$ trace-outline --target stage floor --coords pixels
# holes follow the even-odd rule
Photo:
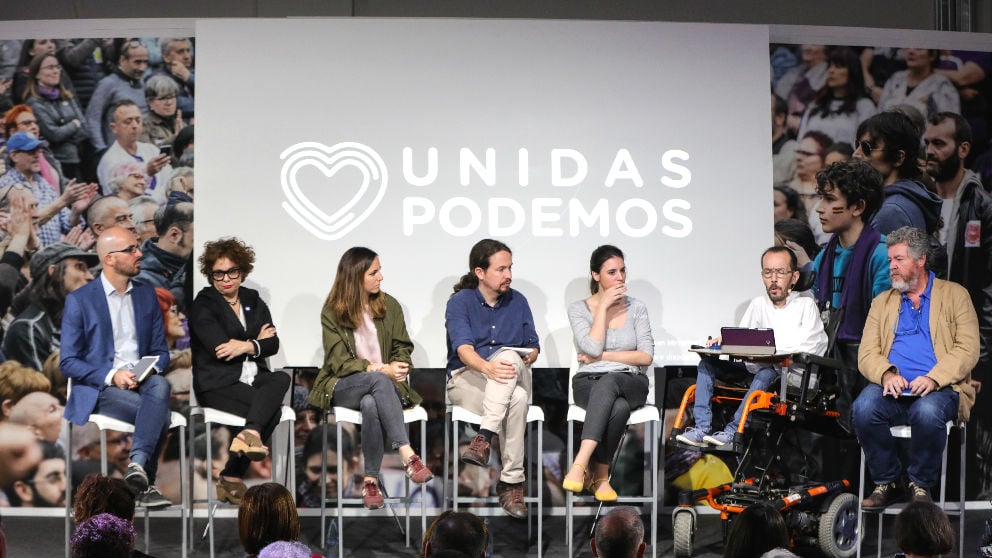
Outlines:
[[[416,556],[416,549],[404,547],[404,539],[392,518],[388,515],[374,517],[346,518],[344,531],[346,556],[358,558]],[[8,515],[3,518],[3,526],[7,535],[8,555],[14,558],[37,556],[55,557],[64,556],[63,519],[50,517],[13,517]],[[494,557],[537,556],[536,545],[527,543],[526,523],[503,517],[489,517],[488,521],[496,541]],[[159,517],[152,519],[150,554],[157,558],[179,558],[181,546],[180,522],[178,518]],[[722,555],[721,525],[717,515],[701,515],[695,542],[695,557],[716,558]],[[238,542],[236,520],[232,518],[216,518],[216,556],[223,558],[242,558],[244,554]],[[543,523],[545,556],[552,558],[565,557],[567,553],[563,517],[546,517]],[[965,556],[973,557],[986,520],[991,514],[987,509],[967,512],[965,531]],[[672,556],[671,514],[666,513],[659,516],[660,532],[659,556]],[[591,524],[591,517],[580,517],[576,519],[575,543],[581,557],[590,557],[587,534]],[[301,517],[303,540],[319,553],[319,517]],[[864,555],[875,556],[876,517],[871,515],[867,522],[867,540],[862,549]],[[893,516],[885,516],[886,535],[889,540],[883,542],[883,556],[890,556],[897,550],[891,540]],[[207,541],[197,538],[193,556],[210,556]],[[135,524],[138,531],[138,550],[144,549],[143,520],[139,517]],[[412,527],[415,547],[420,538],[419,521]],[[196,537],[202,534],[206,519],[198,519]],[[952,525],[957,529],[957,518],[951,517]],[[956,548],[952,556],[958,556]]]

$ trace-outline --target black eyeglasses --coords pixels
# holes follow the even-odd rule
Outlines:
[[[139,246],[135,244],[121,249],[109,251],[108,254],[121,253],[133,254],[139,250]]]
[[[872,145],[869,141],[858,141],[857,144],[857,148],[861,150],[862,154],[866,157],[870,155],[873,150],[877,149],[877,147]]]
[[[241,273],[239,268],[233,268],[226,270],[214,270],[211,272],[211,276],[214,281],[219,281],[223,280],[225,276],[231,279],[238,279]]]

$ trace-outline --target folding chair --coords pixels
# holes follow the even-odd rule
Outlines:
[[[966,459],[966,422],[948,421],[946,425],[948,440],[942,455],[940,493],[939,499],[936,503],[949,515],[957,515],[959,519],[959,530],[957,544],[959,558],[963,558],[964,554],[965,493]],[[953,427],[958,427],[960,434],[959,491],[957,506],[949,509],[946,499],[947,464],[950,441],[950,432]],[[884,515],[888,514],[895,515],[902,511],[905,505],[892,505],[877,513],[878,519],[877,557],[882,558],[882,548]],[[890,427],[890,432],[894,438],[907,440],[911,438],[911,428],[908,424]],[[866,467],[865,455],[862,450],[859,486],[863,496],[865,487]],[[864,522],[863,517],[866,512],[862,508],[862,498],[858,497],[858,503],[859,533],[863,533]],[[861,557],[861,540],[857,546],[857,557]]]
[[[654,401],[654,374],[648,373],[649,385],[646,405],[632,411],[627,423],[627,427],[610,465],[610,478],[618,456],[625,442],[631,425],[645,424],[645,441],[648,446],[648,458],[651,464],[646,470],[650,476],[644,479],[650,483],[650,496],[619,496],[617,503],[651,504],[651,539],[652,557],[657,557],[657,520],[659,495],[658,466],[660,448],[661,414],[658,408],[650,403]],[[586,410],[575,404],[571,382],[578,367],[573,366],[569,373],[568,392],[569,406],[566,417],[568,425],[567,452],[570,470],[575,454],[574,443],[574,422],[584,422]],[[568,556],[574,556],[574,502],[597,502],[593,496],[578,496],[569,491],[565,491],[566,499],[566,538],[568,542]],[[594,528],[604,505],[598,501],[598,507],[593,523]]]
[[[206,470],[209,478],[212,471],[212,440],[211,435],[212,423],[230,427],[244,427],[246,422],[244,417],[212,408],[199,406],[196,400],[195,390],[190,389],[190,417],[189,442],[190,448],[194,447],[195,430],[192,426],[194,417],[201,416],[206,428]],[[295,411],[291,407],[283,405],[279,424],[289,423],[287,452],[283,474],[283,485],[290,487],[290,491],[295,493],[295,468],[293,463],[295,452],[295,439],[293,428],[296,417]],[[209,534],[210,557],[214,558],[215,552],[213,521],[216,510],[223,503],[215,501],[215,490],[208,477],[207,497],[206,501],[208,509],[208,521],[202,538]],[[192,505],[205,501],[195,499],[192,494],[191,484],[189,498],[191,505],[189,519],[191,531],[195,518],[192,512]],[[278,475],[275,467],[273,467],[273,482]],[[190,476],[192,477],[192,460],[190,460]],[[191,537],[189,544],[192,551],[193,542]],[[271,373],[283,373],[275,371]]]
[[[181,556],[185,558],[187,554],[188,527],[186,519],[189,508],[187,496],[190,479],[186,456],[186,447],[184,443],[187,420],[179,413],[171,412],[169,430],[179,428],[180,468],[180,483],[181,501],[179,505],[182,525],[182,545]],[[133,433],[135,428],[133,424],[104,415],[94,413],[89,415],[88,421],[97,425],[100,433],[101,455],[101,475],[108,475],[107,445],[106,430],[112,430],[129,433]],[[66,441],[66,477],[68,484],[66,496],[65,539],[65,557],[70,558],[70,541],[72,526],[72,498],[73,492],[71,484],[72,444],[72,423],[66,420],[67,443]],[[151,510],[144,508],[144,529],[145,553],[149,553],[150,537],[150,524],[149,515]],[[69,378],[67,398],[72,388],[72,380]]]
[[[409,479],[404,479],[404,497],[389,497],[380,478],[380,488],[383,492],[385,503],[390,509],[401,531],[405,534],[407,547],[411,547],[410,526],[410,510],[411,496]],[[344,471],[342,438],[344,422],[360,426],[362,422],[361,411],[342,407],[334,406],[331,411],[325,414],[325,424],[330,424],[327,420],[332,413],[335,418],[337,434],[336,448],[337,470]],[[327,452],[327,428],[322,430],[321,489],[321,513],[320,517],[322,545],[326,543],[326,512]],[[337,482],[337,498],[336,502],[337,516],[340,523],[337,540],[338,544],[337,555],[344,556],[343,505],[348,504],[363,504],[362,498],[345,498],[343,492],[344,482]],[[418,405],[403,411],[404,424],[408,425],[414,422],[420,422],[420,452],[424,453],[426,446],[426,429],[428,416],[425,409]],[[421,533],[426,533],[426,489],[422,488],[420,494]],[[404,504],[405,530],[392,506],[393,502]]]

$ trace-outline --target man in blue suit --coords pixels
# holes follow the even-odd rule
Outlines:
[[[162,316],[153,287],[132,284],[131,280],[140,270],[142,255],[138,241],[132,232],[121,227],[110,227],[99,236],[96,247],[103,268],[101,276],[67,296],[63,314],[61,337],[61,370],[73,383],[71,394],[65,408],[65,417],[74,424],[84,425],[91,413],[103,414],[135,425],[130,461],[124,480],[137,496],[137,504],[149,507],[164,507],[172,504],[154,486],[156,469],[169,426],[170,386],[163,376],[152,374],[139,384],[132,368],[144,356],[158,356],[157,371],[163,370],[169,359]]]

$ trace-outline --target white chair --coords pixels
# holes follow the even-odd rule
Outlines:
[[[187,466],[185,439],[187,420],[179,413],[171,412],[169,429],[179,429],[180,467],[180,483],[181,501],[179,505],[182,528],[182,558],[187,556],[188,525],[186,519],[189,508],[187,496],[191,478]],[[101,475],[108,475],[107,445],[106,430],[112,430],[128,433],[134,433],[134,425],[108,416],[94,413],[89,415],[88,422],[94,423],[99,428],[101,449]],[[72,503],[71,469],[72,459],[72,422],[65,421],[67,435],[66,448],[66,476],[67,482],[65,530],[65,552],[66,558],[70,557],[70,542],[73,504]],[[144,508],[144,529],[145,553],[149,553],[150,537],[149,508]],[[67,399],[72,389],[72,379],[68,381]]]
[[[189,443],[191,450],[194,446],[195,430],[192,426],[194,417],[201,416],[206,428],[206,469],[208,477],[207,495],[208,521],[202,538],[209,535],[210,558],[215,556],[215,548],[213,522],[215,511],[223,503],[215,501],[215,489],[208,480],[212,470],[212,443],[211,432],[213,424],[231,427],[245,427],[246,418],[209,407],[202,407],[197,404],[195,390],[190,389],[190,416]],[[291,407],[283,405],[279,424],[289,423],[287,453],[283,475],[283,484],[290,488],[290,492],[295,493],[295,469],[294,465],[295,439],[293,428],[296,416],[295,412]],[[191,506],[191,511],[189,515],[190,531],[195,520],[191,505],[205,501],[193,499],[191,484],[189,499]],[[275,482],[278,475],[275,467],[273,467],[273,481]],[[192,460],[190,460],[190,474],[192,479]],[[194,543],[190,538],[190,551]],[[282,373],[277,370],[271,373]]]
[[[347,434],[343,432],[343,423],[349,423],[358,426],[362,424],[361,411],[342,407],[334,406],[331,412],[325,414],[325,425],[331,413],[335,418],[337,435],[336,446],[337,471],[345,471],[342,438]],[[389,497],[380,478],[380,488],[383,492],[385,502],[395,514],[392,508],[393,503],[404,504],[405,530],[400,526],[406,537],[406,546],[411,547],[410,526],[410,504],[412,500],[409,479],[404,480],[404,497]],[[362,498],[345,498],[343,492],[344,482],[339,478],[337,484],[337,496],[336,505],[338,521],[340,522],[337,540],[337,556],[345,556],[344,549],[343,508],[345,504],[363,504]],[[404,424],[408,425],[415,422],[420,422],[420,455],[426,453],[426,433],[428,416],[425,409],[418,405],[403,411]],[[321,495],[326,495],[327,467],[327,431],[325,427],[322,431],[321,488]],[[420,490],[420,504],[421,530],[422,536],[426,531],[427,526],[426,517],[426,486]],[[321,497],[320,518],[322,544],[326,544],[326,497]],[[398,525],[400,519],[396,518]]]
[[[627,433],[632,425],[645,424],[645,442],[648,447],[648,459],[650,463],[646,470],[645,482],[650,484],[650,496],[618,496],[617,504],[628,503],[649,504],[651,509],[651,540],[652,557],[657,557],[657,520],[659,495],[658,466],[661,446],[660,442],[661,416],[659,409],[650,403],[654,401],[654,370],[650,369],[648,375],[649,385],[646,405],[632,411],[627,423]],[[572,379],[577,368],[573,366],[569,375],[568,395],[569,407],[567,413],[567,456],[570,470],[575,455],[574,442],[575,422],[584,422],[587,411],[575,404],[572,387]],[[574,520],[573,509],[575,502],[597,502],[594,497],[576,495],[566,490],[566,528],[565,535],[568,542],[568,556],[574,556]],[[625,433],[616,451],[619,453],[627,437]],[[602,509],[602,503],[599,504],[593,526],[598,518]],[[616,460],[616,453],[611,464],[610,477]]]
[[[460,502],[467,504],[476,503],[491,503],[498,502],[498,497],[458,497],[458,471],[460,459],[459,448],[459,423],[464,423],[481,426],[482,416],[446,401],[447,413],[444,434],[444,444],[446,451],[450,451],[444,462],[444,483],[448,481],[448,466],[449,456],[452,463],[451,485],[452,489],[452,509],[457,511]],[[533,479],[528,479],[528,492],[532,494],[525,497],[523,502],[537,505],[537,558],[543,555],[543,456],[543,432],[544,412],[542,408],[534,405],[529,405],[526,417],[528,431],[532,425],[537,430],[536,447],[533,453],[529,452],[531,465],[536,471]],[[532,536],[531,523],[528,518],[528,542]],[[527,440],[532,439],[528,433]]]
[[[964,552],[965,494],[966,422],[948,421],[946,425],[948,440],[942,455],[939,499],[935,502],[949,515],[955,515],[959,517],[959,532],[956,546],[959,552],[959,558],[963,558]],[[949,448],[951,440],[949,433],[954,426],[958,428],[960,433],[959,490],[959,497],[956,506],[949,508],[946,499],[947,464]],[[877,513],[878,521],[877,556],[881,558],[882,554],[883,524],[884,516],[888,514],[895,515],[902,511],[905,505],[892,505]],[[894,438],[909,440],[911,436],[911,427],[907,425],[891,426],[890,431]],[[863,495],[865,487],[866,467],[865,455],[862,450],[859,486]],[[861,498],[859,498],[858,509],[858,515],[859,521],[858,532],[863,534],[864,521],[863,517],[866,512],[862,509]],[[857,557],[861,557],[861,540],[857,547]]]

